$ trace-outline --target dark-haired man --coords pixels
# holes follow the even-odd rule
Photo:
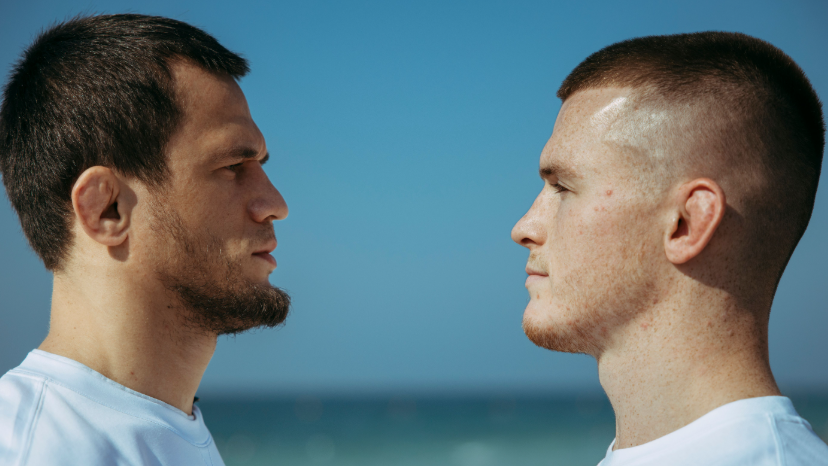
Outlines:
[[[193,398],[220,335],[283,322],[289,308],[289,297],[267,281],[276,264],[270,253],[277,246],[272,222],[287,217],[287,205],[261,168],[268,156],[264,138],[251,117],[246,100],[236,81],[249,70],[246,61],[197,28],[171,19],[133,15],[79,17],[44,31],[27,50],[6,83],[0,115],[0,165],[6,190],[30,244],[55,276],[48,338],[18,366],[0,379],[0,465],[218,465],[223,463]]]
[[[616,438],[600,465],[828,465],[828,449],[777,388],[769,364],[767,334],[770,308],[779,279],[810,218],[821,167],[825,132],[820,102],[802,71],[788,56],[770,44],[742,34],[714,32],[635,39],[611,45],[587,58],[567,77],[557,94],[564,101],[552,135],[540,157],[540,173],[545,185],[527,214],[513,227],[512,239],[530,250],[526,284],[530,297],[523,319],[525,333],[535,343],[550,350],[591,354],[598,360],[599,377],[616,413]]]

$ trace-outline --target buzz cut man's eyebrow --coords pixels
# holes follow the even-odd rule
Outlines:
[[[583,178],[578,173],[569,168],[554,162],[551,162],[546,164],[539,169],[539,174],[541,178],[545,180],[552,177],[557,177],[570,179],[575,178]]]

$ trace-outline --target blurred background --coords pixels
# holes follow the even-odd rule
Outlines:
[[[251,61],[252,73],[241,82],[254,118],[267,139],[272,161],[265,168],[290,205],[290,218],[276,224],[278,268],[271,281],[291,292],[295,306],[284,327],[222,339],[200,388],[200,404],[227,464],[487,465],[597,464],[614,435],[614,417],[598,383],[595,360],[584,356],[558,354],[533,347],[519,327],[527,297],[523,285],[526,250],[510,242],[510,229],[530,206],[542,183],[537,175],[538,156],[551,131],[560,104],[554,93],[565,75],[589,54],[608,44],[636,36],[710,30],[740,31],[767,40],[791,55],[802,67],[823,99],[828,98],[828,4],[824,1],[629,1],[625,2],[485,1],[173,1],[33,0],[0,3],[0,65],[4,81],[17,57],[43,27],[78,14],[132,12],[167,16],[199,26]],[[823,438],[828,438],[828,291],[824,266],[828,261],[828,196],[823,178],[811,223],[782,280],[772,312],[770,335],[771,364],[780,385]],[[15,366],[46,337],[52,279],[26,244],[4,194],[0,214],[0,374]]]

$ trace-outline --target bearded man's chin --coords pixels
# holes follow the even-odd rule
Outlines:
[[[185,316],[188,327],[217,335],[234,334],[256,328],[271,328],[283,323],[289,313],[290,297],[286,292],[269,284],[262,285],[246,283],[246,285],[230,290],[213,287],[209,288],[180,284],[171,288],[185,309]]]

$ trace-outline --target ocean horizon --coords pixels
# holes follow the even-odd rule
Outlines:
[[[555,396],[455,394],[448,395],[304,395],[273,397],[251,397],[209,396],[197,402],[227,466],[289,465],[378,466],[504,466],[598,465],[615,434],[614,414],[606,397],[593,394]],[[820,392],[790,396],[796,408],[822,439],[828,441],[828,394]]]

